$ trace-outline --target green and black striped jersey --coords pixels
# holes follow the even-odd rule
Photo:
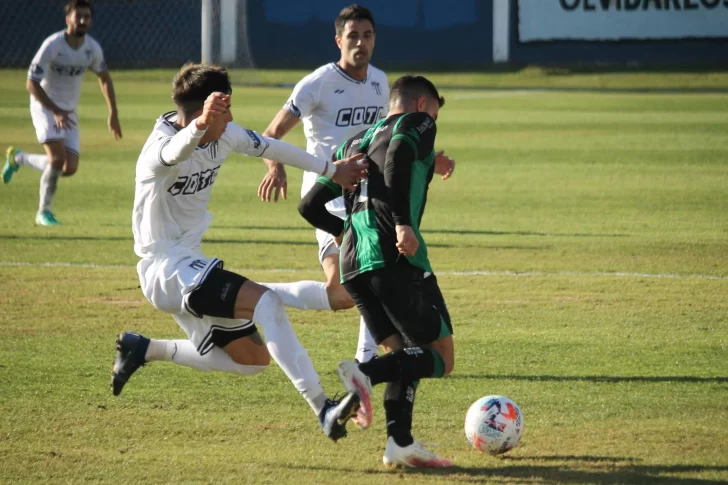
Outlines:
[[[360,182],[354,192],[344,190],[328,178],[320,177],[315,187],[301,202],[300,213],[314,225],[335,235],[341,234],[341,219],[330,219],[320,211],[324,201],[343,195],[347,214],[343,226],[344,235],[340,257],[341,281],[346,282],[359,274],[395,263],[402,255],[397,251],[395,225],[411,225],[420,243],[417,253],[407,258],[410,264],[432,273],[425,243],[420,232],[420,225],[427,199],[428,188],[434,172],[434,142],[436,134],[436,122],[426,113],[419,112],[393,115],[378,122],[369,129],[350,139],[335,152],[334,160],[344,159],[359,153],[366,153],[369,162],[368,177]]]

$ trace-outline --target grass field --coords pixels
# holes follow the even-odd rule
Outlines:
[[[106,129],[106,110],[94,78],[87,76],[80,106],[82,161],[78,174],[61,182],[54,209],[63,227],[34,227],[39,174],[22,169],[10,185],[0,188],[0,281],[0,483],[357,483],[700,484],[728,482],[728,75],[667,73],[549,76],[540,73],[438,76],[447,102],[440,115],[438,145],[459,162],[451,181],[434,180],[423,227],[455,326],[456,370],[448,379],[422,382],[416,407],[416,439],[440,444],[435,450],[458,465],[450,471],[390,471],[380,465],[385,437],[380,388],[376,390],[375,425],[335,444],[324,439],[309,408],[276,366],[251,378],[202,373],[164,363],[149,365],[136,374],[122,396],[114,399],[108,388],[116,333],[132,329],[160,339],[183,336],[170,317],[154,310],[138,290],[130,224],[136,157],[157,116],[172,108],[169,93],[172,71],[114,72],[125,139],[116,143]],[[260,160],[231,157],[216,182],[211,209],[216,216],[202,249],[259,282],[321,278],[313,234],[296,212],[301,173],[289,169],[291,200],[273,205],[256,201],[256,188],[265,170]],[[500,459],[470,450],[462,431],[465,412],[472,401],[487,394],[505,394],[519,403],[526,421],[522,445]],[[354,310],[340,313],[290,311],[293,324],[331,394],[340,389],[334,370],[338,360],[353,357],[359,318]],[[12,143],[27,151],[37,151],[22,71],[0,71],[0,149]],[[290,89],[237,87],[233,95],[234,115],[246,127],[262,130],[284,102]],[[279,73],[280,82],[295,80],[299,73]],[[288,140],[303,145],[298,129]],[[269,83],[277,73],[259,73]]]

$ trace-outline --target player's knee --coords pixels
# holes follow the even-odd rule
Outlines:
[[[270,355],[268,352],[266,347],[261,347],[258,349],[253,349],[246,352],[233,355],[231,357],[235,363],[245,366],[258,366],[262,368],[258,372],[263,370],[270,365]]]
[[[59,170],[65,171],[66,160],[65,156],[61,155],[58,155],[54,154],[51,158],[50,156],[49,162],[52,168]]]
[[[67,163],[63,168],[62,176],[66,176],[66,177],[74,175],[77,171],[78,166],[69,166]]]
[[[340,310],[346,310],[354,307],[354,302],[349,294],[346,290],[340,283],[336,282],[337,283],[327,283],[326,288],[328,298],[331,309],[335,311]]]

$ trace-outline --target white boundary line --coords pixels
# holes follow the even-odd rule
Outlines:
[[[633,278],[678,279],[728,280],[728,276],[723,276],[699,274],[671,274],[627,272],[588,272],[566,271],[529,271],[525,272],[481,270],[483,271],[439,271],[435,273],[439,276],[502,276],[525,277],[562,276],[587,277],[610,277]],[[0,261],[0,267],[37,267],[60,268],[64,267],[75,268],[102,269],[135,269],[133,265],[107,265],[92,263],[52,262],[22,262]],[[294,273],[315,272],[315,269],[274,268],[263,269],[245,268],[245,271],[253,273]]]

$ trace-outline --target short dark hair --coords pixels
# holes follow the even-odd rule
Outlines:
[[[372,14],[370,10],[357,4],[353,4],[342,9],[335,21],[335,30],[337,35],[341,35],[347,22],[351,20],[359,21],[362,20],[368,20],[372,24],[372,28],[376,30],[375,22]]]
[[[438,91],[432,82],[423,76],[417,75],[406,75],[397,79],[393,84],[390,90],[390,105],[403,104],[413,101],[422,96],[429,96],[438,101],[440,108],[446,103],[444,97],[440,96]]]
[[[184,65],[176,75],[173,81],[173,99],[176,105],[186,114],[190,114],[202,109],[205,101],[213,92],[221,92],[229,94],[232,92],[231,84],[227,70],[223,66],[189,63]]]
[[[71,0],[66,4],[64,10],[67,17],[71,12],[80,8],[88,8],[91,12],[93,17],[93,6],[89,0]]]

